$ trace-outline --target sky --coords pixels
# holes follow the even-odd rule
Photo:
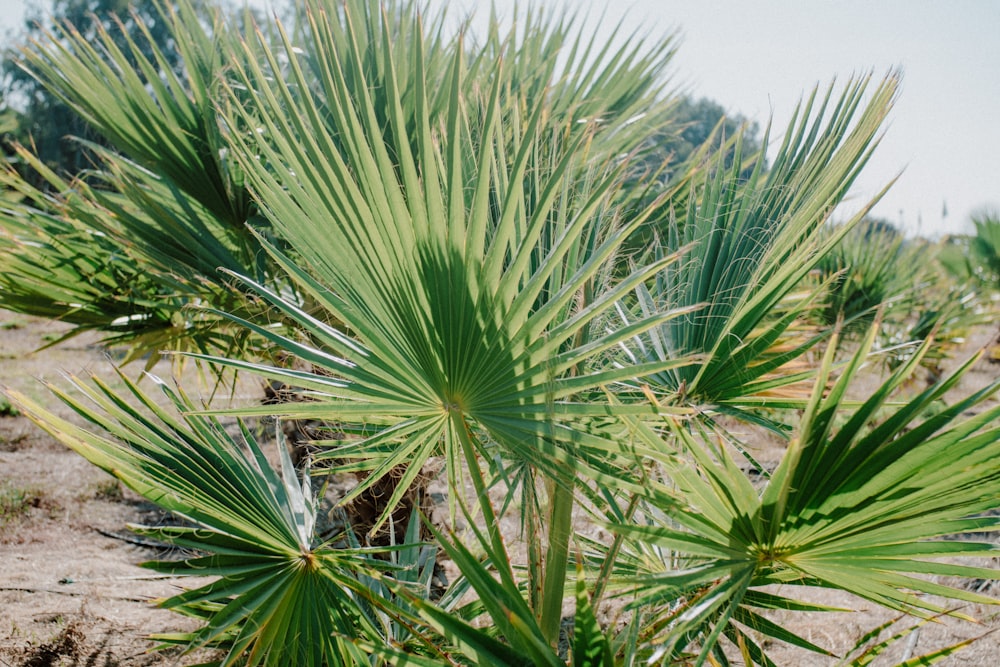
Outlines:
[[[931,236],[972,231],[971,215],[986,208],[1000,209],[1000,2],[993,0],[634,0],[599,1],[575,6],[600,19],[590,22],[599,39],[608,39],[620,18],[624,34],[677,35],[680,48],[672,63],[671,82],[691,95],[713,99],[729,110],[783,131],[801,97],[813,89],[869,72],[880,78],[892,68],[902,68],[901,93],[887,123],[884,138],[838,215],[857,210],[901,172],[899,179],[872,212],[911,233]],[[500,16],[512,16],[514,1],[498,0]],[[476,3],[455,1],[453,7],[475,8]]]
[[[784,129],[799,99],[818,85],[825,89],[832,81],[845,82],[851,75],[872,72],[879,78],[892,68],[903,69],[901,93],[887,123],[885,136],[838,216],[858,208],[899,173],[899,180],[872,212],[912,233],[931,237],[972,231],[970,216],[983,208],[1000,209],[1000,4],[991,0],[716,0],[591,0],[589,4],[540,0],[545,5],[580,7],[593,18],[584,29],[593,31],[597,39],[610,40],[613,26],[621,19],[625,36],[637,31],[653,38],[675,34],[680,41],[669,75],[671,84],[696,97],[710,97],[731,112]],[[25,0],[0,0],[0,31],[20,23],[27,4]],[[434,6],[448,5],[454,15],[473,9],[484,20],[489,6],[474,0],[428,0]],[[501,17],[513,17],[514,0],[496,0]]]

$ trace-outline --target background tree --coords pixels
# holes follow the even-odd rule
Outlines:
[[[728,112],[719,102],[705,97],[697,99],[691,96],[684,96],[679,101],[676,110],[676,115],[680,128],[679,132],[670,136],[663,137],[663,149],[673,155],[675,160],[683,161],[710,141],[714,142],[713,147],[718,147],[727,139],[742,133],[743,147],[745,155],[756,155],[761,147],[760,128],[758,122],[749,120],[741,114]],[[727,158],[731,160],[734,152],[728,151]]]

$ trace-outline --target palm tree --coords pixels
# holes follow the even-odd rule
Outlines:
[[[319,320],[261,284],[243,278],[245,284],[308,332],[312,344],[299,344],[251,322],[243,322],[325,375],[268,369],[240,360],[215,360],[234,369],[261,372],[309,391],[310,402],[286,406],[287,417],[321,417],[349,425],[358,436],[319,457],[354,460],[368,475],[349,500],[404,463],[407,468],[385,508],[383,523],[430,456],[443,456],[456,487],[464,465],[481,493],[485,492],[477,458],[493,449],[549,474],[550,507],[525,510],[550,527],[548,554],[534,608],[550,641],[558,634],[575,468],[597,457],[608,445],[569,424],[607,411],[573,397],[633,373],[634,369],[606,369],[588,364],[621,339],[592,327],[620,297],[671,259],[639,268],[609,288],[616,250],[645,217],[616,222],[613,207],[623,168],[586,145],[601,146],[602,126],[558,116],[559,86],[535,99],[534,108],[511,87],[502,58],[489,71],[466,69],[462,49],[455,49],[438,89],[425,71],[421,48],[398,61],[389,21],[365,29],[382,31],[383,85],[372,86],[351,13],[341,25],[320,7],[312,8],[310,51],[301,54],[286,36],[284,60],[267,53],[264,66],[237,68],[229,91],[258,90],[260,118],[233,103],[225,118],[231,128],[261,123],[262,133],[233,134],[234,151],[275,230],[299,254],[294,262],[271,245],[272,256],[329,315]],[[674,315],[656,313],[633,328],[636,332]],[[491,84],[485,90],[468,84],[469,71]],[[407,62],[407,78],[396,80],[397,62]],[[649,365],[654,370],[678,364],[673,360]],[[277,77],[287,61],[288,83]],[[324,74],[312,87],[309,71]]]
[[[272,364],[257,358],[192,352],[194,359],[284,382],[306,400],[226,410],[205,405],[162,383],[159,399],[122,376],[120,393],[96,378],[74,382],[76,392],[52,390],[103,434],[74,426],[22,395],[13,396],[25,412],[69,446],[147,497],[192,521],[192,527],[155,530],[157,537],[198,551],[189,560],[153,566],[173,573],[215,576],[217,580],[162,603],[204,621],[202,630],[164,640],[226,648],[221,665],[443,664],[567,664],[559,643],[564,603],[575,604],[571,657],[575,665],[727,661],[736,650],[748,664],[772,664],[752,631],[821,651],[767,618],[767,608],[813,609],[761,589],[771,583],[836,587],[918,616],[940,611],[910,591],[982,599],[923,581],[907,573],[987,574],[980,569],[934,563],[939,554],[984,554],[992,547],[933,538],[993,527],[995,519],[968,518],[990,508],[999,491],[996,408],[960,423],[958,417],[998,389],[995,384],[922,423],[917,415],[957,382],[956,375],[899,406],[871,431],[866,426],[918,361],[918,354],[860,406],[843,401],[875,334],[835,379],[829,351],[808,400],[776,403],[805,409],[796,437],[767,485],[758,490],[697,418],[701,405],[753,407],[760,391],[787,382],[781,367],[796,355],[770,352],[803,308],[781,304],[831,243],[817,231],[869,156],[897,83],[888,77],[865,102],[866,81],[852,82],[813,111],[809,102],[767,171],[759,154],[746,184],[739,158],[732,168],[693,172],[668,189],[643,177],[626,156],[644,151],[643,136],[669,123],[670,101],[658,81],[670,49],[648,60],[639,46],[589,57],[586,36],[573,38],[564,70],[552,59],[572,31],[559,19],[530,19],[528,33],[490,31],[481,58],[408,4],[386,8],[361,0],[330,6],[307,2],[302,25],[222,42],[231,53],[217,85],[216,137],[262,220],[244,233],[265,255],[266,274],[226,265],[222,273],[255,307],[234,309],[210,300],[205,316],[226,321],[299,364]],[[339,428],[312,462],[364,475],[345,502],[403,470],[373,529],[385,524],[431,458],[444,461],[450,516],[425,531],[463,575],[434,601],[415,520],[400,543],[370,549],[348,528],[339,543],[316,533],[317,498],[308,475],[298,478],[282,445],[272,465],[249,427],[224,429],[223,418],[320,419]],[[628,262],[619,255],[633,231],[683,200],[668,243],[650,260]],[[631,618],[622,631],[599,626],[595,610],[612,596],[626,596]],[[603,545],[574,534],[574,518],[606,524],[613,536]],[[650,353],[665,335],[694,343]],[[723,255],[738,263],[731,272],[711,273]],[[518,526],[523,550],[510,548]]]
[[[1000,212],[985,210],[974,215],[972,220],[976,230],[976,235],[970,239],[970,247],[974,260],[978,266],[977,274],[983,282],[995,288],[1000,282]]]

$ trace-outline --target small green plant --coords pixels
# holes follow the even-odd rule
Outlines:
[[[783,146],[768,169],[759,156],[743,160],[741,141],[736,141],[735,164],[727,167],[724,153],[717,155],[715,167],[693,178],[685,195],[671,198],[681,203],[671,211],[666,237],[656,257],[687,248],[679,261],[667,263],[654,279],[638,284],[631,309],[618,306],[619,315],[630,327],[671,307],[684,312],[635,337],[627,349],[627,364],[658,363],[697,358],[697,363],[680,363],[663,371],[645,375],[640,382],[662,398],[706,413],[723,412],[751,421],[768,421],[756,412],[760,407],[803,407],[809,392],[795,391],[794,385],[813,376],[805,367],[790,373],[789,366],[825,337],[827,330],[803,336],[793,330],[803,309],[816,298],[789,298],[816,264],[823,261],[862,221],[864,209],[839,228],[824,225],[834,205],[855,176],[859,153],[877,141],[879,127],[894,99],[896,87],[892,78],[880,83],[868,108],[857,109],[870,80],[852,81],[835,105],[832,85],[823,97],[814,91],[787,129]],[[858,124],[846,138],[836,130],[854,119]],[[748,162],[755,166],[748,177],[740,166]],[[781,424],[768,422],[777,431]]]
[[[25,517],[33,507],[39,507],[42,503],[42,494],[34,489],[17,486],[5,480],[0,485],[0,532],[9,525]]]
[[[218,269],[236,270],[280,288],[250,228],[267,233],[238,171],[227,159],[213,89],[233,50],[220,13],[199,15],[193,4],[151,2],[163,23],[186,38],[176,44],[187,65],[181,73],[165,65],[170,59],[144,25],[128,34],[115,34],[97,23],[85,36],[73,26],[56,26],[48,36],[21,49],[21,62],[48,92],[62,101],[102,138],[103,147],[93,146],[94,164],[86,179],[67,180],[26,147],[14,146],[19,168],[0,168],[0,188],[22,197],[0,213],[0,306],[9,311],[59,320],[72,328],[42,338],[49,345],[84,331],[98,331],[105,343],[127,347],[127,360],[145,359],[151,367],[166,349],[233,350],[247,343],[245,336],[226,336],[225,321],[194,305],[207,303],[234,313],[248,304]],[[105,58],[119,58],[124,67],[106,65]],[[118,31],[127,32],[124,13]]]
[[[0,396],[0,417],[16,417],[20,415],[20,411],[4,396]]]
[[[976,266],[976,276],[993,291],[1000,290],[1000,211],[994,210],[984,210],[973,216],[972,220],[976,230],[976,234],[970,241],[970,245]]]
[[[1000,290],[1000,211],[985,209],[973,215],[972,220],[975,230],[974,235],[955,235],[944,240],[938,254],[938,260],[947,273],[960,282],[973,284],[990,293]]]
[[[121,484],[116,478],[110,478],[97,484],[94,494],[95,499],[113,502],[120,502],[123,498],[123,489]]]

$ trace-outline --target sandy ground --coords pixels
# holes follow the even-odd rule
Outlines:
[[[136,544],[124,528],[128,522],[154,524],[169,518],[123,489],[114,480],[53,441],[22,416],[0,416],[0,582],[0,666],[90,665],[104,667],[123,665],[178,665],[201,661],[207,656],[184,656],[169,652],[149,653],[154,644],[146,635],[193,627],[183,617],[153,607],[151,600],[178,592],[180,581],[154,577],[138,563],[165,556],[161,551]],[[66,329],[61,324],[0,312],[0,385],[17,389],[57,409],[36,378],[56,379],[60,372],[79,373],[97,369],[105,378],[110,376],[104,351],[90,338],[77,338],[35,355],[31,353]],[[939,665],[993,665],[1000,655],[1000,607],[963,610],[981,621],[979,625],[954,621],[929,624],[894,647],[873,665],[896,665],[901,659],[974,637],[986,636]],[[854,614],[789,614],[784,617],[801,635],[841,653],[867,632],[892,616],[867,604],[822,592],[816,600],[861,610]],[[772,656],[779,665],[834,665],[838,662],[772,645]],[[1000,366],[982,362],[972,370],[959,394],[997,378]],[[982,592],[1000,597],[1000,583],[972,582]],[[988,340],[995,332],[985,331],[969,344],[970,349]],[[765,461],[781,453],[764,447],[759,454]]]
[[[127,522],[155,524],[166,519],[157,509],[119,486],[118,482],[53,440],[22,416],[0,416],[0,559],[0,666],[92,665],[96,666],[189,664],[193,658],[172,653],[149,653],[151,633],[194,628],[185,618],[153,606],[150,600],[178,593],[181,584],[139,567],[141,562],[165,556],[162,552],[128,542],[135,537],[124,529]],[[58,374],[110,370],[104,351],[87,338],[77,338],[35,355],[31,353],[66,329],[62,325],[0,312],[0,385],[16,389],[58,410],[59,406],[39,383],[38,378],[57,380]]]

